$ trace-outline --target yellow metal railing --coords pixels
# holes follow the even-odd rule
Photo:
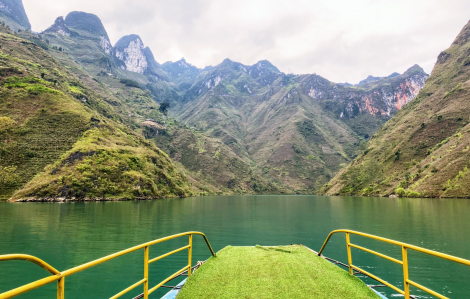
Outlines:
[[[405,299],[410,299],[410,285],[414,286],[440,299],[450,299],[442,295],[413,281],[409,279],[408,264],[408,257],[407,253],[408,249],[414,250],[420,252],[447,260],[470,266],[470,261],[465,259],[459,258],[451,255],[445,254],[431,250],[381,237],[350,230],[335,230],[329,234],[318,254],[320,256],[332,235],[336,233],[346,233],[346,240],[348,260],[349,271],[352,275],[354,270],[356,270],[380,282],[405,296]],[[404,290],[400,289],[386,281],[352,264],[351,247],[362,250],[381,257],[401,265],[403,266]],[[357,235],[399,246],[402,248],[402,261],[372,250],[350,243],[350,234]]]
[[[33,256],[20,254],[0,255],[0,261],[17,260],[25,260],[37,264],[53,275],[0,294],[0,299],[12,298],[19,295],[53,282],[57,281],[57,299],[64,299],[64,281],[65,277],[69,276],[113,259],[144,248],[144,278],[110,298],[113,299],[118,298],[137,287],[143,284],[143,291],[144,299],[148,299],[149,295],[164,284],[177,276],[187,271],[189,277],[191,274],[192,254],[193,242],[193,235],[199,235],[203,236],[206,243],[210,250],[212,255],[216,256],[207,238],[203,233],[197,232],[187,232],[159,239],[136,246],[101,258],[73,268],[62,272],[59,271],[40,259]],[[149,264],[168,256],[186,249],[188,249],[188,265],[175,273],[149,290]],[[185,246],[153,259],[149,260],[149,247],[156,244],[184,236],[189,236],[189,245]]]

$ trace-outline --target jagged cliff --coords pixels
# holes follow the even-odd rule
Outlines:
[[[115,45],[113,49],[113,56],[117,58],[121,68],[127,70],[138,73],[143,74],[147,70],[148,66],[147,58],[144,51],[144,45],[141,39],[138,35],[129,35],[121,38]]]
[[[323,190],[325,194],[358,195],[391,195],[414,197],[470,197],[470,186],[468,178],[468,170],[470,158],[470,126],[469,122],[470,108],[470,32],[470,22],[463,29],[449,48],[439,55],[435,66],[424,87],[416,98],[406,105],[372,137],[364,152],[336,176]]]
[[[420,66],[416,65],[408,69],[403,75],[397,74],[391,77],[381,78],[376,78],[373,80],[366,80],[355,86],[347,86],[340,84],[333,84],[329,81],[317,75],[310,75],[302,76],[299,81],[302,86],[302,92],[319,101],[331,100],[335,101],[335,112],[341,117],[345,117],[352,118],[362,113],[367,113],[376,116],[391,116],[416,97],[419,92],[423,87],[428,76]]]

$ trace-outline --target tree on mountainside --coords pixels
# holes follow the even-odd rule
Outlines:
[[[163,102],[160,104],[159,111],[161,112],[165,115],[167,115],[168,111],[169,107],[170,109],[170,104],[167,102]]]

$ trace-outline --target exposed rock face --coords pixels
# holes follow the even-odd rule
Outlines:
[[[147,58],[144,51],[144,45],[141,39],[138,35],[129,35],[123,37],[118,41],[113,49],[113,55],[121,62],[122,62],[120,66],[122,69],[142,74],[146,71],[148,67],[148,63]]]
[[[106,36],[101,36],[100,39],[101,37],[100,45],[105,52],[105,53],[110,54],[112,49],[112,46],[110,42],[108,37]]]
[[[303,92],[307,94],[311,97],[318,100],[334,100],[336,103],[335,111],[339,116],[352,118],[361,113],[368,113],[375,116],[390,116],[416,97],[419,92],[423,87],[428,76],[419,66],[415,65],[401,75],[395,75],[384,78],[375,78],[370,80],[354,87],[349,86],[342,84],[335,84],[317,75],[306,75],[301,78]]]
[[[31,29],[30,23],[23,6],[22,0],[0,0],[0,18],[5,17],[11,20],[19,25],[25,29]]]

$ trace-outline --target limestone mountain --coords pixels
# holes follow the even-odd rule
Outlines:
[[[23,30],[27,29],[30,30],[31,26],[23,5],[22,0],[0,0],[0,17],[10,28],[16,32],[20,29]]]
[[[100,76],[101,81],[108,81],[115,77],[134,81],[150,90],[152,96],[156,102],[176,102],[180,96],[173,83],[169,82],[166,74],[155,60],[151,50],[143,44],[139,36],[132,35],[121,38],[114,47],[110,44],[108,35],[99,18],[95,15],[82,12],[70,12],[65,19],[59,18],[54,25],[43,32],[43,37],[48,41],[50,46],[61,49],[81,67],[94,76]]]
[[[469,122],[470,108],[469,100],[470,94],[470,21],[463,29],[449,48],[439,55],[435,66],[424,87],[416,98],[406,105],[373,136],[367,145],[365,151],[328,183],[323,190],[325,194],[360,195],[394,195],[414,197],[470,197],[470,186],[468,178],[468,170],[470,159],[470,126]]]
[[[54,25],[40,35],[43,41],[48,41],[45,50],[78,78],[86,86],[99,95],[103,101],[113,108],[113,117],[133,129],[136,134],[144,135],[163,149],[177,161],[179,169],[184,172],[194,186],[210,194],[217,193],[231,194],[236,193],[280,193],[284,192],[281,187],[263,178],[257,171],[253,170],[249,160],[240,159],[229,147],[210,138],[201,133],[180,125],[170,118],[166,117],[159,112],[157,102],[170,101],[173,95],[176,99],[180,97],[175,90],[170,87],[172,83],[156,77],[155,73],[151,73],[152,68],[158,69],[160,65],[156,62],[150,49],[139,47],[140,54],[145,55],[148,68],[142,73],[134,72],[120,68],[113,57],[114,49],[126,49],[131,41],[121,41],[108,55],[100,45],[99,40],[102,33],[98,31],[98,35],[94,35],[75,26],[71,28],[67,26],[66,19],[59,18]],[[31,33],[22,32],[21,36],[39,44],[38,37]],[[161,69],[162,77],[168,76]],[[76,94],[77,98],[82,98],[81,94]],[[175,151],[184,155],[174,155]],[[165,93],[165,87],[169,92]]]
[[[117,42],[113,48],[113,56],[116,58],[120,65],[119,65],[122,69],[142,74],[148,69],[148,65],[147,58],[144,51],[144,45],[141,39],[138,35],[129,35],[123,37]]]
[[[353,159],[361,143],[375,133],[378,128],[404,105],[415,97],[424,84],[427,76],[420,67],[414,66],[403,74],[352,87],[333,83],[318,75],[288,75],[281,72],[268,61],[262,61],[250,66],[226,59],[219,65],[201,73],[183,96],[183,108],[175,112],[179,120],[201,130],[212,137],[220,139],[241,157],[249,159],[267,178],[272,179],[280,185],[289,186],[294,192],[313,193],[337,173],[341,167]]]
[[[50,49],[46,51],[34,43],[20,37],[5,27],[0,26],[0,113],[0,197],[18,199],[58,197],[79,199],[94,198],[146,198],[188,196],[199,190],[190,185],[187,178],[160,149],[121,121],[122,117],[118,111],[122,105],[118,99],[104,98],[99,89],[89,88],[85,74],[75,77],[62,62],[68,59],[57,60],[48,53],[53,52],[57,55],[62,52]]]
[[[249,66],[226,59],[221,64],[200,69],[183,60],[159,64],[153,54],[138,35],[124,36],[112,47],[105,29],[97,16],[81,12],[72,12],[64,18],[59,17],[51,27],[39,35],[29,32],[21,32],[16,35],[39,46],[79,81],[86,92],[72,88],[69,92],[77,101],[89,102],[91,90],[99,100],[94,109],[101,115],[128,129],[130,134],[146,137],[147,141],[161,148],[176,164],[178,171],[186,176],[196,192],[232,194],[239,193],[314,193],[357,155],[367,139],[375,133],[381,125],[417,95],[427,76],[419,66],[414,66],[403,74],[393,74],[386,78],[371,77],[357,85],[337,84],[317,75],[291,75],[283,73],[268,61],[263,60]],[[177,120],[160,113],[158,103],[167,102],[171,103],[171,113]],[[69,178],[80,177],[72,168],[68,174]],[[56,168],[47,169],[53,177]]]
[[[138,35],[133,34],[133,35],[124,36],[116,43],[112,49],[112,55],[117,66],[123,70],[151,76],[151,78],[158,80],[168,81],[167,75],[161,70],[160,64],[156,61],[150,48],[145,46],[141,39]]]

